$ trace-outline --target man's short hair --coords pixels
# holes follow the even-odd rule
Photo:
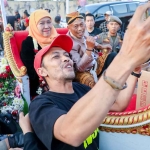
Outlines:
[[[87,16],[93,17],[94,21],[95,20],[95,16],[93,14],[89,13],[88,12],[85,16],[85,21]]]
[[[61,21],[61,17],[60,16],[56,16],[55,18],[55,22],[58,23]]]

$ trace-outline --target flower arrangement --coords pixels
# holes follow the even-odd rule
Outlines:
[[[25,105],[25,101],[24,101],[22,96],[21,93],[20,87],[18,86],[16,82],[16,78],[14,77],[8,64],[6,59],[4,58],[3,57],[0,61],[0,113],[5,114],[10,113],[8,114],[12,114],[13,118],[16,119],[19,111],[23,111]]]

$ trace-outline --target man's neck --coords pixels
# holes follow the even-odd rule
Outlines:
[[[87,30],[90,34],[94,29],[94,26],[93,28],[87,28]]]
[[[110,36],[117,36],[117,33],[112,33],[108,32]]]
[[[50,91],[58,93],[64,93],[69,94],[74,93],[72,82],[72,80],[64,81],[52,80],[54,81],[50,81],[50,83],[48,80],[49,89]]]

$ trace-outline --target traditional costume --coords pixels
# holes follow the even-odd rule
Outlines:
[[[66,34],[71,37],[73,41],[73,47],[70,53],[75,66],[76,76],[75,80],[80,83],[85,84],[91,87],[93,87],[97,81],[98,80],[97,77],[99,77],[103,71],[104,70],[107,68],[112,61],[116,55],[116,53],[109,54],[104,54],[100,56],[99,55],[96,51],[92,51],[91,56],[87,55],[86,50],[87,47],[86,42],[86,36],[90,36],[89,35],[86,31],[85,33],[86,35],[81,38],[83,39],[79,39],[76,37],[75,37],[70,31]],[[71,13],[66,16],[66,20],[68,25],[72,23],[78,18],[84,19],[78,12],[74,12],[72,13]]]

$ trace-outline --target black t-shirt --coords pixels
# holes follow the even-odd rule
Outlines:
[[[24,137],[24,146],[23,150],[45,150],[46,149],[39,139],[38,139],[34,133],[30,132],[29,132],[25,134]]]
[[[101,33],[102,33],[100,29],[95,27],[94,26],[94,30],[92,32],[88,32],[90,36],[95,36]]]
[[[74,147],[64,143],[54,138],[53,131],[53,127],[55,123],[55,122],[61,115],[66,114],[77,101],[91,89],[85,85],[83,85],[79,83],[73,83],[74,94],[57,93],[49,91],[44,93],[44,94],[38,96],[31,102],[30,107],[29,115],[32,126],[37,136],[47,148],[49,150],[94,150],[98,150],[99,144],[99,131],[97,128],[93,133],[93,134],[88,137],[83,143],[83,144],[78,147]],[[90,119],[89,122],[90,124]]]

